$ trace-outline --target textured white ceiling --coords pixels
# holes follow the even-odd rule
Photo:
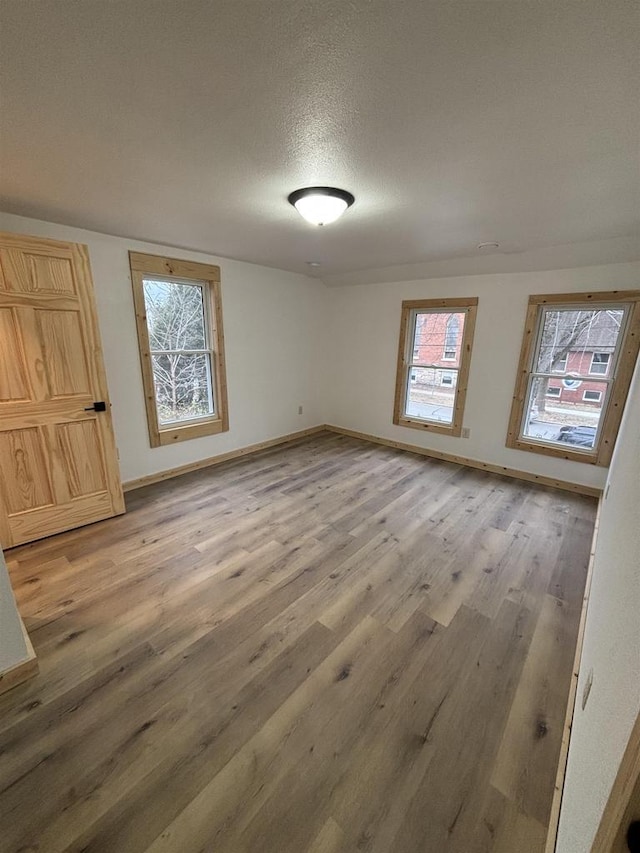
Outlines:
[[[0,0],[2,92],[0,207],[11,212],[305,272],[305,260],[322,261],[319,274],[328,276],[367,268],[434,262],[473,255],[477,242],[497,240],[507,252],[631,235],[640,229],[639,84],[640,5],[634,0],[447,0],[102,0]],[[285,200],[291,189],[314,184],[337,185],[355,193],[356,203],[337,224],[318,229],[306,224]]]

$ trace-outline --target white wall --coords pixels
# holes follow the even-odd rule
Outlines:
[[[630,734],[640,709],[640,365],[636,375],[611,465],[601,512],[578,688],[578,703],[574,718],[560,824],[557,853],[588,853],[596,832]],[[593,671],[593,685],[585,710],[580,705],[589,671]]]
[[[305,276],[184,250],[103,235],[97,233],[0,213],[0,230],[83,243],[89,246],[109,389],[123,482],[323,423],[325,419],[322,404],[322,371],[324,362],[327,290],[321,282]],[[230,419],[230,431],[154,449],[149,447],[128,260],[129,249],[221,265],[221,276]],[[303,405],[304,415],[298,415],[298,405]]]
[[[602,487],[607,470],[587,464],[565,461],[538,454],[505,448],[505,440],[529,294],[636,288],[640,280],[640,264],[636,262],[566,270],[453,277],[416,281],[334,287],[330,291],[330,377],[327,410],[328,423],[387,438],[517,469],[596,487]],[[401,303],[403,299],[449,297],[478,296],[479,304],[464,422],[472,431],[469,440],[392,425],[392,419]]]
[[[124,482],[325,422],[501,465],[598,487],[602,487],[606,471],[593,466],[507,449],[504,444],[528,294],[532,293],[629,288],[639,285],[640,263],[626,263],[552,271],[467,276],[409,282],[345,286],[327,289],[321,281],[301,275],[169,247],[135,241],[0,213],[0,230],[86,243],[89,248],[122,476]],[[127,254],[130,249],[220,264],[221,269],[230,417],[230,432],[159,448],[149,448]],[[401,300],[446,296],[480,296],[465,423],[472,430],[470,439],[458,439],[396,426],[391,423]],[[305,414],[296,414],[301,404]]]
[[[15,601],[2,551],[0,551],[0,674],[28,659],[29,655]]]

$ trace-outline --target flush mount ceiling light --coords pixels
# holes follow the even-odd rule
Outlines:
[[[347,208],[352,205],[355,200],[354,196],[349,192],[341,189],[328,187],[309,187],[296,190],[288,196],[288,201],[293,205],[303,218],[312,224],[321,226],[333,222],[338,219]]]

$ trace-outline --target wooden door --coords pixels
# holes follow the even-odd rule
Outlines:
[[[0,543],[6,548],[125,512],[99,337],[87,246],[0,233]],[[95,402],[105,402],[105,411],[91,410]]]

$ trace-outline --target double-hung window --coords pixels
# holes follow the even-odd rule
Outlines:
[[[130,259],[150,441],[153,447],[223,431],[228,429],[219,268],[211,265],[188,262],[131,252]]]
[[[434,431],[456,436],[461,434],[464,408],[478,298],[454,298],[430,300],[403,301],[402,309],[393,423],[414,428]]]
[[[507,439],[507,446],[605,466],[610,460],[640,344],[640,291],[614,292],[530,296],[523,344]]]
[[[447,361],[456,361],[458,353],[458,349],[460,330],[460,319],[458,314],[452,313],[448,318],[446,322],[445,338],[443,359]]]
[[[555,362],[553,366],[552,371],[558,373],[564,373],[567,371],[568,357],[566,353],[563,357],[558,358]]]
[[[599,375],[607,375],[611,354],[608,350],[605,352],[593,352],[591,358],[591,364],[589,369],[589,373]]]

